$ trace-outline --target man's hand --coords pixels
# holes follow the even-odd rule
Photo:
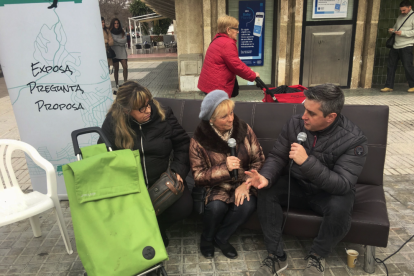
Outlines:
[[[395,31],[393,30],[395,29],[391,28],[387,31],[391,34]]]
[[[261,189],[265,187],[269,184],[267,179],[263,176],[259,174],[256,170],[253,170],[249,171],[245,171],[245,174],[249,176],[250,178],[246,180],[247,185],[252,186],[258,189]]]
[[[395,34],[399,36],[401,36],[402,32],[403,31],[396,31]]]
[[[291,150],[289,153],[289,158],[294,160],[295,163],[299,165],[301,165],[305,162],[308,157],[308,156],[305,149],[304,150],[303,146],[297,143],[293,143],[291,146]]]

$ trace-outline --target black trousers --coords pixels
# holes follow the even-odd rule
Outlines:
[[[191,214],[193,202],[191,194],[186,186],[184,190],[183,195],[172,205],[164,211],[161,215],[157,216],[159,226],[161,233],[165,233],[166,229],[167,229],[175,223],[186,218]]]
[[[405,70],[405,74],[410,88],[414,87],[414,78],[413,55],[413,47],[409,46],[404,48],[398,49],[391,48],[389,52],[387,72],[387,79],[384,87],[392,88],[394,87],[395,73],[397,68],[398,60],[402,60],[401,61]]]
[[[355,196],[353,190],[344,195],[332,195],[320,190],[313,194],[308,194],[298,181],[291,177],[290,207],[311,209],[318,214],[323,216],[323,220],[317,237],[314,239],[311,251],[322,257],[327,257],[334,247],[340,242],[350,229],[352,210]],[[258,214],[262,229],[264,234],[264,238],[268,253],[280,256],[284,255],[281,229],[283,222],[283,215],[282,206],[287,206],[288,194],[288,176],[282,176],[271,188],[259,190],[258,201]]]
[[[205,206],[205,210],[203,218],[203,230],[202,235],[207,241],[211,241],[215,240],[222,244],[226,244],[230,238],[242,224],[244,224],[251,214],[256,210],[257,198],[253,195],[250,196],[250,201],[245,200],[243,204],[237,207],[234,203],[228,204],[219,200],[215,200],[210,202]]]

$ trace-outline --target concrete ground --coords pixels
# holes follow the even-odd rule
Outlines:
[[[391,229],[387,248],[377,248],[377,258],[384,259],[398,249],[414,232],[414,94],[406,94],[407,85],[398,85],[393,93],[380,93],[378,88],[368,89],[345,90],[347,104],[378,105],[390,105],[389,130],[386,162],[384,172],[384,184]],[[77,253],[71,220],[69,202],[61,201],[74,252],[71,256],[67,254],[52,210],[41,214],[42,237],[34,238],[28,219],[8,226],[0,227],[0,275],[83,275],[83,267]],[[214,259],[210,260],[203,258],[199,251],[198,246],[202,225],[197,219],[189,219],[169,229],[170,245],[167,249],[170,260],[166,262],[166,268],[169,275],[201,275],[205,276],[216,275],[252,275],[266,254],[262,233],[243,229],[239,230],[231,239],[231,243],[235,246],[239,253],[238,259],[230,260],[217,251]],[[129,79],[135,80],[148,87],[155,97],[203,99],[201,92],[178,93],[177,62],[152,59],[147,61],[129,62]],[[363,245],[340,243],[327,260],[325,275],[343,276],[348,275],[367,275],[363,270]],[[279,275],[301,275],[307,263],[303,259],[310,247],[312,240],[298,237],[285,236],[285,248],[289,258],[289,268]],[[16,139],[20,138],[4,79],[0,77],[0,139]],[[390,275],[414,275],[414,238],[398,253],[386,262]],[[13,159],[13,165],[20,185],[26,193],[32,190],[24,154],[17,154]],[[263,92],[255,88],[251,90],[242,90],[235,101],[261,101]],[[360,254],[356,268],[350,270],[346,265],[345,248],[356,249]],[[374,275],[385,275],[385,268],[379,264]]]

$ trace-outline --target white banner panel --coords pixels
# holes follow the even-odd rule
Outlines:
[[[52,2],[41,0],[0,0],[0,56],[2,68],[22,141],[29,143],[37,149],[43,157],[50,161],[57,168],[58,178],[58,194],[63,198],[67,195],[60,166],[76,160],[71,142],[71,132],[76,129],[94,126],[101,126],[108,109],[112,103],[112,94],[102,30],[98,0],[59,0],[56,8],[48,9]],[[34,190],[46,192],[45,173],[27,157],[30,176]],[[79,139],[81,147],[97,143],[98,135],[88,135]]]

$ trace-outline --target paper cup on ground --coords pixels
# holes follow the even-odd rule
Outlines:
[[[347,254],[347,264],[349,268],[354,268],[357,261],[357,258],[359,254],[360,253],[355,250],[350,249],[346,250]]]

